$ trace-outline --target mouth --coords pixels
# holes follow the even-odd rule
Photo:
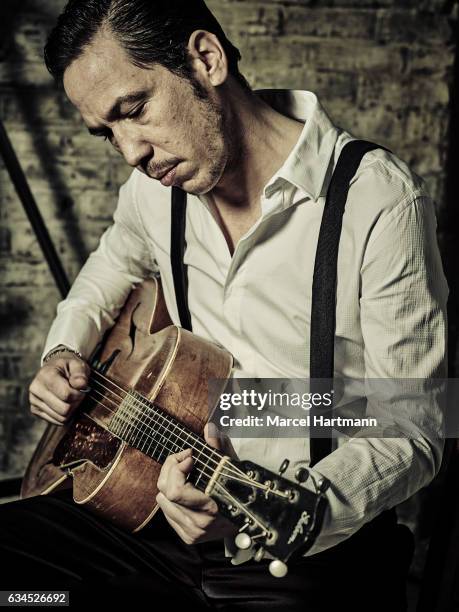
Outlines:
[[[175,177],[177,165],[179,164],[175,164],[175,165],[171,167],[165,171],[160,174],[156,175],[151,175],[154,179],[158,180],[165,186],[171,186]]]

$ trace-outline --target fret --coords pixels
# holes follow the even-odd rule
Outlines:
[[[203,466],[201,466],[201,470],[199,470],[197,479],[194,482],[194,486],[203,490],[203,491],[207,488],[208,482],[211,479],[209,478],[208,477],[207,482],[204,476],[207,472],[206,469],[211,458],[211,457],[212,456],[208,455]],[[199,454],[200,457],[202,454],[202,450]]]

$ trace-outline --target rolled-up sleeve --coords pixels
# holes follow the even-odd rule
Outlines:
[[[77,351],[87,358],[91,355],[106,330],[111,327],[133,286],[152,274],[154,269],[151,247],[147,242],[138,211],[136,197],[136,188],[139,172],[135,170],[125,184],[121,187],[112,225],[102,235],[98,248],[91,254],[76,278],[66,298],[58,304],[56,317],[52,324],[45,343],[43,357],[57,345],[64,345]]]
[[[421,395],[422,387],[435,379],[444,379],[447,375],[447,352],[446,309],[448,290],[442,267],[436,236],[436,221],[434,207],[429,197],[412,197],[396,207],[374,229],[370,236],[361,269],[360,315],[365,354],[365,379],[417,379]],[[350,439],[311,469],[316,476],[323,475],[330,480],[331,486],[327,493],[329,508],[321,534],[309,554],[328,548],[347,538],[382,511],[402,502],[431,481],[439,469],[444,444],[435,426],[441,423],[443,407],[438,395],[432,394],[427,416],[415,402],[410,406],[400,390],[400,398],[391,397],[391,402],[399,400],[417,428],[418,436],[407,436],[402,432],[392,437],[358,436]]]

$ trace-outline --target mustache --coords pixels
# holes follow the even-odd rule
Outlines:
[[[172,159],[164,161],[160,163],[153,163],[151,159],[148,159],[140,163],[142,169],[144,173],[151,177],[153,176],[157,176],[163,173],[167,170],[176,165],[181,161],[177,158],[172,158]]]

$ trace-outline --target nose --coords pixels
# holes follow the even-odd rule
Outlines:
[[[121,153],[128,164],[133,167],[137,167],[146,157],[150,158],[153,153],[153,148],[151,144],[144,140],[138,130],[132,127],[117,125],[112,128],[113,135],[115,140],[114,147]]]

